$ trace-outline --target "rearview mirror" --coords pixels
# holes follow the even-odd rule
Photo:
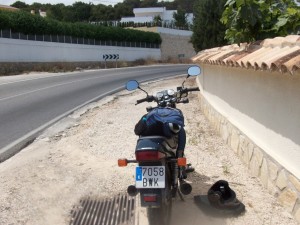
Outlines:
[[[128,91],[132,91],[137,89],[139,87],[139,83],[135,80],[131,80],[126,83],[126,88]]]
[[[197,76],[201,74],[201,68],[198,66],[191,66],[188,70],[188,75],[191,76]]]

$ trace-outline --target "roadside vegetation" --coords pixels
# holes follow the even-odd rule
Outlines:
[[[37,14],[41,11],[46,13],[47,17],[53,19],[64,22],[82,22],[105,26],[136,27],[140,27],[144,26],[151,27],[155,26],[168,27],[180,29],[191,29],[191,24],[187,23],[186,13],[192,13],[195,0],[185,0],[163,1],[158,2],[158,0],[124,0],[123,2],[115,4],[114,6],[101,4],[94,5],[93,3],[85,3],[77,0],[73,5],[55,4],[43,4],[35,2],[30,5],[18,0],[10,6],[12,6],[25,11]],[[177,13],[174,13],[174,21],[165,22],[167,21],[159,22],[156,17],[153,22],[138,23],[134,24],[130,22],[120,22],[121,17],[134,17],[133,8],[145,8],[147,7],[166,7],[167,10],[177,10]]]
[[[300,4],[299,0],[228,0],[176,0],[172,1],[144,0],[123,0],[124,2],[115,4],[114,6],[110,5],[76,2],[72,5],[67,6],[62,3],[53,5],[49,4],[34,3],[29,5],[21,1],[16,1],[12,6],[21,9],[22,13],[18,17],[24,17],[24,12],[29,12],[33,11],[36,15],[41,10],[47,13],[47,20],[41,21],[38,15],[31,18],[28,26],[20,21],[19,25],[14,24],[14,29],[24,29],[28,32],[34,29],[49,33],[54,33],[76,36],[81,35],[87,38],[96,38],[100,40],[107,40],[108,37],[112,37],[119,41],[129,41],[143,39],[143,42],[154,43],[161,43],[160,35],[139,33],[132,33],[119,28],[130,26],[164,26],[161,18],[155,17],[153,23],[146,24],[118,23],[121,17],[127,17],[134,16],[133,8],[158,7],[166,7],[167,10],[178,10],[174,15],[175,26],[184,29],[192,29],[193,33],[191,41],[196,51],[234,43],[251,42],[279,36],[285,36],[291,34],[300,34]],[[192,27],[187,24],[186,17],[186,13],[194,13],[194,22]],[[0,26],[7,25],[0,14]],[[90,26],[91,23],[98,24],[100,26]]]
[[[137,42],[141,42],[159,44],[161,43],[161,39],[159,34],[152,32],[146,32],[137,30],[125,29],[119,27],[115,27],[97,26],[86,23],[78,22],[74,23],[64,22],[48,18],[44,18],[38,15],[33,15],[27,12],[22,10],[14,12],[0,10],[0,29],[4,30],[6,29],[10,29],[14,32],[19,32],[25,34],[48,34],[63,35],[82,38],[86,38],[100,40]]]
[[[156,33],[129,29],[123,29],[127,26],[163,26],[163,22],[159,16],[156,16],[151,24],[118,23],[121,17],[134,16],[133,11],[134,8],[154,7],[166,7],[167,10],[178,10],[173,16],[175,22],[175,26],[185,29],[192,29],[193,33],[191,41],[196,52],[206,49],[222,46],[235,43],[239,44],[245,42],[249,43],[278,36],[284,36],[292,34],[300,34],[300,4],[299,0],[189,0],[160,1],[156,0],[123,0],[123,2],[108,6],[101,4],[85,3],[78,1],[71,5],[57,4],[53,5],[49,4],[34,3],[29,5],[21,1],[16,1],[12,6],[21,9],[15,12],[0,10],[0,29],[27,34],[44,34],[72,36],[72,37],[93,39],[103,41],[112,41],[141,42],[153,44],[161,44],[162,41],[160,35]],[[63,66],[60,64],[49,68],[48,71],[54,71],[75,70],[76,66],[67,63]],[[14,66],[2,63],[1,68],[0,75],[9,74],[15,74]],[[26,65],[20,72],[25,72],[30,68],[36,71],[47,71],[48,66],[44,67],[39,65],[30,66]],[[119,66],[145,65],[148,60],[144,60],[145,62],[138,61],[134,63],[129,62],[119,63]],[[194,13],[194,21],[192,27],[187,24],[186,13]],[[39,15],[40,9],[48,15],[44,18]],[[101,68],[101,66],[92,64],[92,68]],[[87,68],[85,65],[79,67]],[[116,67],[112,62],[112,67]]]
[[[166,7],[167,10],[177,10],[181,8],[187,13],[192,13],[195,0],[185,0],[163,1],[158,2],[158,0],[123,0],[123,2],[115,4],[114,6],[110,5],[105,5],[100,3],[96,5],[92,3],[86,3],[78,1],[71,5],[64,5],[62,0],[60,4],[43,4],[36,2],[30,5],[25,3],[21,1],[17,1],[10,6],[12,6],[23,10],[29,12],[33,10],[38,14],[40,10],[47,13],[47,17],[57,20],[67,22],[85,22],[114,21],[119,20],[123,17],[130,17],[134,16],[133,8],[160,7]]]
[[[300,3],[292,0],[236,0],[197,0],[194,7],[194,21],[192,41],[194,47],[196,51],[228,44],[247,42],[248,43],[278,36],[285,36],[291,34],[300,34]]]

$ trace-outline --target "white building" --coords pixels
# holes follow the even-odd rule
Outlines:
[[[161,21],[167,23],[172,23],[172,21],[174,22],[173,14],[177,12],[177,10],[166,10],[166,8],[164,7],[154,7],[152,8],[134,8],[133,11],[135,16],[133,17],[123,17],[120,22],[132,22],[136,23],[153,22],[155,16],[161,16],[159,17],[163,20]],[[192,24],[193,22],[193,15],[192,13],[188,13],[187,16],[187,20],[189,24]]]

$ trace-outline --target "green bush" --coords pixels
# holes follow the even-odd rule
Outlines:
[[[33,15],[27,12],[23,11],[12,12],[0,10],[0,29],[12,29],[13,32],[18,32],[26,34],[42,34],[63,35],[76,37],[93,39],[105,41],[116,41],[139,42],[144,42],[148,43],[161,44],[161,38],[159,34],[151,32],[137,31],[139,30],[124,29],[120,27],[102,26],[93,25],[86,23],[70,23],[62,22],[48,18],[44,18],[38,15]]]

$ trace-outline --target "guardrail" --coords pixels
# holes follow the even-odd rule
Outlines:
[[[131,42],[121,41],[123,42],[107,40],[109,41],[107,41],[92,39],[74,37],[70,36],[60,35],[39,35],[25,34],[17,32],[13,32],[10,28],[9,30],[0,30],[0,38],[7,38],[14,39],[29,40],[33,41],[52,42],[62,43],[77,44],[92,45],[103,46],[113,46],[137,48],[160,48],[159,44],[140,42]]]

